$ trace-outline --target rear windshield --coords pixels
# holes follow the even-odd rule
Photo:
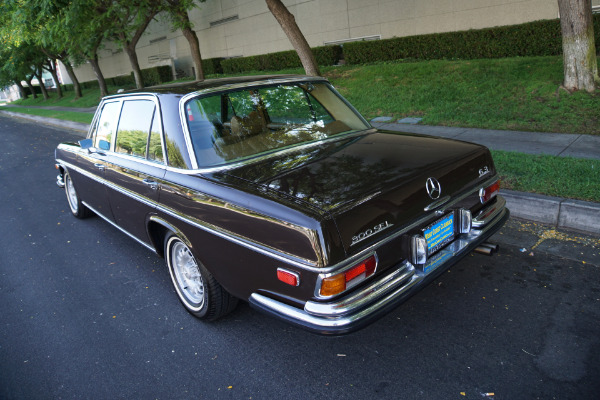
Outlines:
[[[370,128],[358,114],[344,102],[331,86],[325,83],[304,83],[300,84],[286,84],[232,91],[193,98],[184,104],[192,144],[200,167],[216,166],[286,148],[325,139],[332,136]]]

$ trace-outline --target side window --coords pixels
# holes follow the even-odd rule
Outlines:
[[[150,100],[131,100],[124,102],[116,138],[115,152],[126,154],[138,157],[145,158],[146,156],[148,140],[155,106],[154,102]]]
[[[152,161],[163,163],[164,161],[161,139],[160,134],[160,121],[157,115],[156,115],[158,111],[156,110],[153,117],[153,121],[151,127],[149,142],[148,151],[148,159]]]
[[[94,147],[103,150],[109,150],[111,140],[114,135],[120,107],[120,102],[110,102],[104,104],[93,138],[94,142],[93,143]]]

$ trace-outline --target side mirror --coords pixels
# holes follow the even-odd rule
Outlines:
[[[93,146],[93,140],[91,139],[84,139],[79,141],[79,144],[82,149],[87,150],[89,154],[97,154],[103,156],[105,155],[104,151],[109,150],[110,146],[110,143],[104,140],[100,140],[98,144],[99,148],[99,149]]]
[[[93,142],[92,139],[83,139],[78,142],[81,148],[85,150],[90,148],[93,146]]]
[[[108,151],[110,148],[110,144],[108,141],[104,140],[99,140],[98,147],[102,150]]]

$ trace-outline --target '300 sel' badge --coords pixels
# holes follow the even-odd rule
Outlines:
[[[352,241],[351,246],[352,246],[366,239],[371,236],[384,230],[394,225],[387,222],[389,221],[386,221],[376,225],[372,228],[370,228],[365,231],[361,232],[355,236],[352,237]]]

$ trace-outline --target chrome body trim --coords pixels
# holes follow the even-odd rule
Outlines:
[[[472,218],[472,225],[474,229],[479,229],[485,226],[491,221],[505,208],[506,204],[506,200],[500,195],[495,195],[496,202],[490,207],[484,209],[479,212],[476,216]]]
[[[422,217],[411,224],[371,245],[363,250],[339,263],[319,270],[324,275],[345,267],[348,263],[353,263],[367,254],[376,250],[376,248],[398,238],[398,237],[419,226],[422,225],[431,218],[432,214],[427,214],[426,216]],[[458,203],[476,191],[478,191],[480,186],[486,186],[499,178],[493,177],[475,186],[478,187],[456,198],[452,201],[446,204],[444,209],[436,211],[435,212],[441,211],[442,212]]]
[[[433,202],[424,208],[424,210],[425,212],[433,210],[441,206],[447,202],[451,199],[451,196],[447,195],[442,198]]]
[[[58,174],[56,178],[56,183],[58,187],[63,188],[65,187],[64,178],[62,174]]]
[[[401,262],[393,271],[364,287],[342,298],[332,302],[306,301],[303,310],[258,293],[253,293],[249,299],[251,305],[264,311],[313,331],[321,333],[345,333],[354,329],[367,322],[369,318],[375,318],[377,313],[381,313],[400,303],[421,286],[425,285],[460,259],[498,229],[508,217],[510,212],[506,209],[502,209],[482,230],[472,230],[469,234],[460,234],[455,241],[449,244],[429,259],[426,264],[417,268],[407,261]]]
[[[319,273],[325,276],[330,276],[337,272],[348,268],[362,258],[367,258],[370,254],[375,252],[376,248],[393,240],[404,234],[408,231],[422,224],[432,216],[426,215],[403,229],[388,236],[364,249],[358,253],[336,264],[326,267],[321,267],[311,261],[298,258],[294,256],[268,247],[255,242],[247,238],[235,235],[228,231],[219,229],[210,224],[202,223],[202,221],[194,220],[160,204],[149,200],[141,200],[147,204],[156,207],[157,211],[161,211],[186,223],[230,241],[244,246],[252,250],[289,264],[306,271]],[[62,165],[73,169],[110,187],[115,187],[105,180],[89,173],[63,160],[57,159],[56,161]],[[468,192],[446,204],[446,207],[450,207],[467,197],[472,192]],[[484,187],[494,181],[497,177],[493,177],[480,184]],[[126,190],[122,189],[120,193],[129,194]],[[477,228],[474,218],[474,228]],[[500,199],[501,195],[496,197]],[[65,150],[70,150],[65,147]]]
[[[381,297],[388,292],[415,275],[416,270],[412,264],[407,261],[405,261],[392,273],[383,277],[383,278],[373,282],[365,288],[346,297],[336,302],[326,303],[311,301],[307,301],[303,310],[313,315],[330,316],[328,317],[349,314],[352,310],[374,302],[377,298]],[[416,279],[411,279],[411,282],[416,282]]]
[[[132,192],[113,184],[63,160],[57,159],[57,162],[66,167],[74,170],[89,178],[105,185],[147,205],[153,207],[162,212],[188,224],[207,232],[211,233],[222,238],[241,245],[249,249],[283,262],[298,268],[312,272],[321,272],[322,268],[318,267],[317,263],[297,257],[255,242],[248,238],[237,235],[229,231],[215,227],[215,226],[196,219],[191,218],[161,204],[144,197],[139,196]],[[314,236],[317,233],[310,233]]]
[[[294,266],[301,269],[312,272],[318,272],[322,270],[321,268],[314,266],[316,264],[299,258],[258,243],[244,237],[236,235],[231,232],[218,228],[213,225],[197,220],[191,219],[169,208],[159,205],[158,209],[166,214],[204,231],[211,233],[219,237],[240,245],[259,253]]]
[[[117,229],[128,236],[129,237],[150,250],[155,253],[156,253],[156,249],[155,248],[139,239],[118,225],[111,221],[102,214],[88,204],[84,201],[82,201],[83,204],[97,215]]]
[[[69,169],[74,170],[90,179],[92,179],[129,197],[139,201],[151,207],[158,207],[160,204],[148,198],[138,195],[134,192],[126,189],[120,186],[114,184],[103,178],[99,178],[98,176],[93,174],[74,165],[69,163],[62,160],[56,160]]]
[[[99,118],[103,107],[108,102],[120,103],[119,114],[115,116],[115,133],[111,139],[111,149],[115,149],[115,143],[118,132],[118,128],[119,116],[122,110],[124,101],[143,100],[151,100],[155,105],[154,116],[158,116],[158,125],[160,129],[160,134],[163,157],[163,162],[150,161],[139,157],[130,156],[123,153],[119,153],[112,150],[106,150],[104,155],[116,156],[122,158],[129,159],[149,165],[157,167],[157,166],[165,168],[167,167],[168,154],[166,152],[166,144],[165,140],[161,105],[157,95],[149,93],[137,93],[125,95],[116,95],[104,97],[97,109],[92,122],[90,128],[86,137],[93,140],[92,133]]]

